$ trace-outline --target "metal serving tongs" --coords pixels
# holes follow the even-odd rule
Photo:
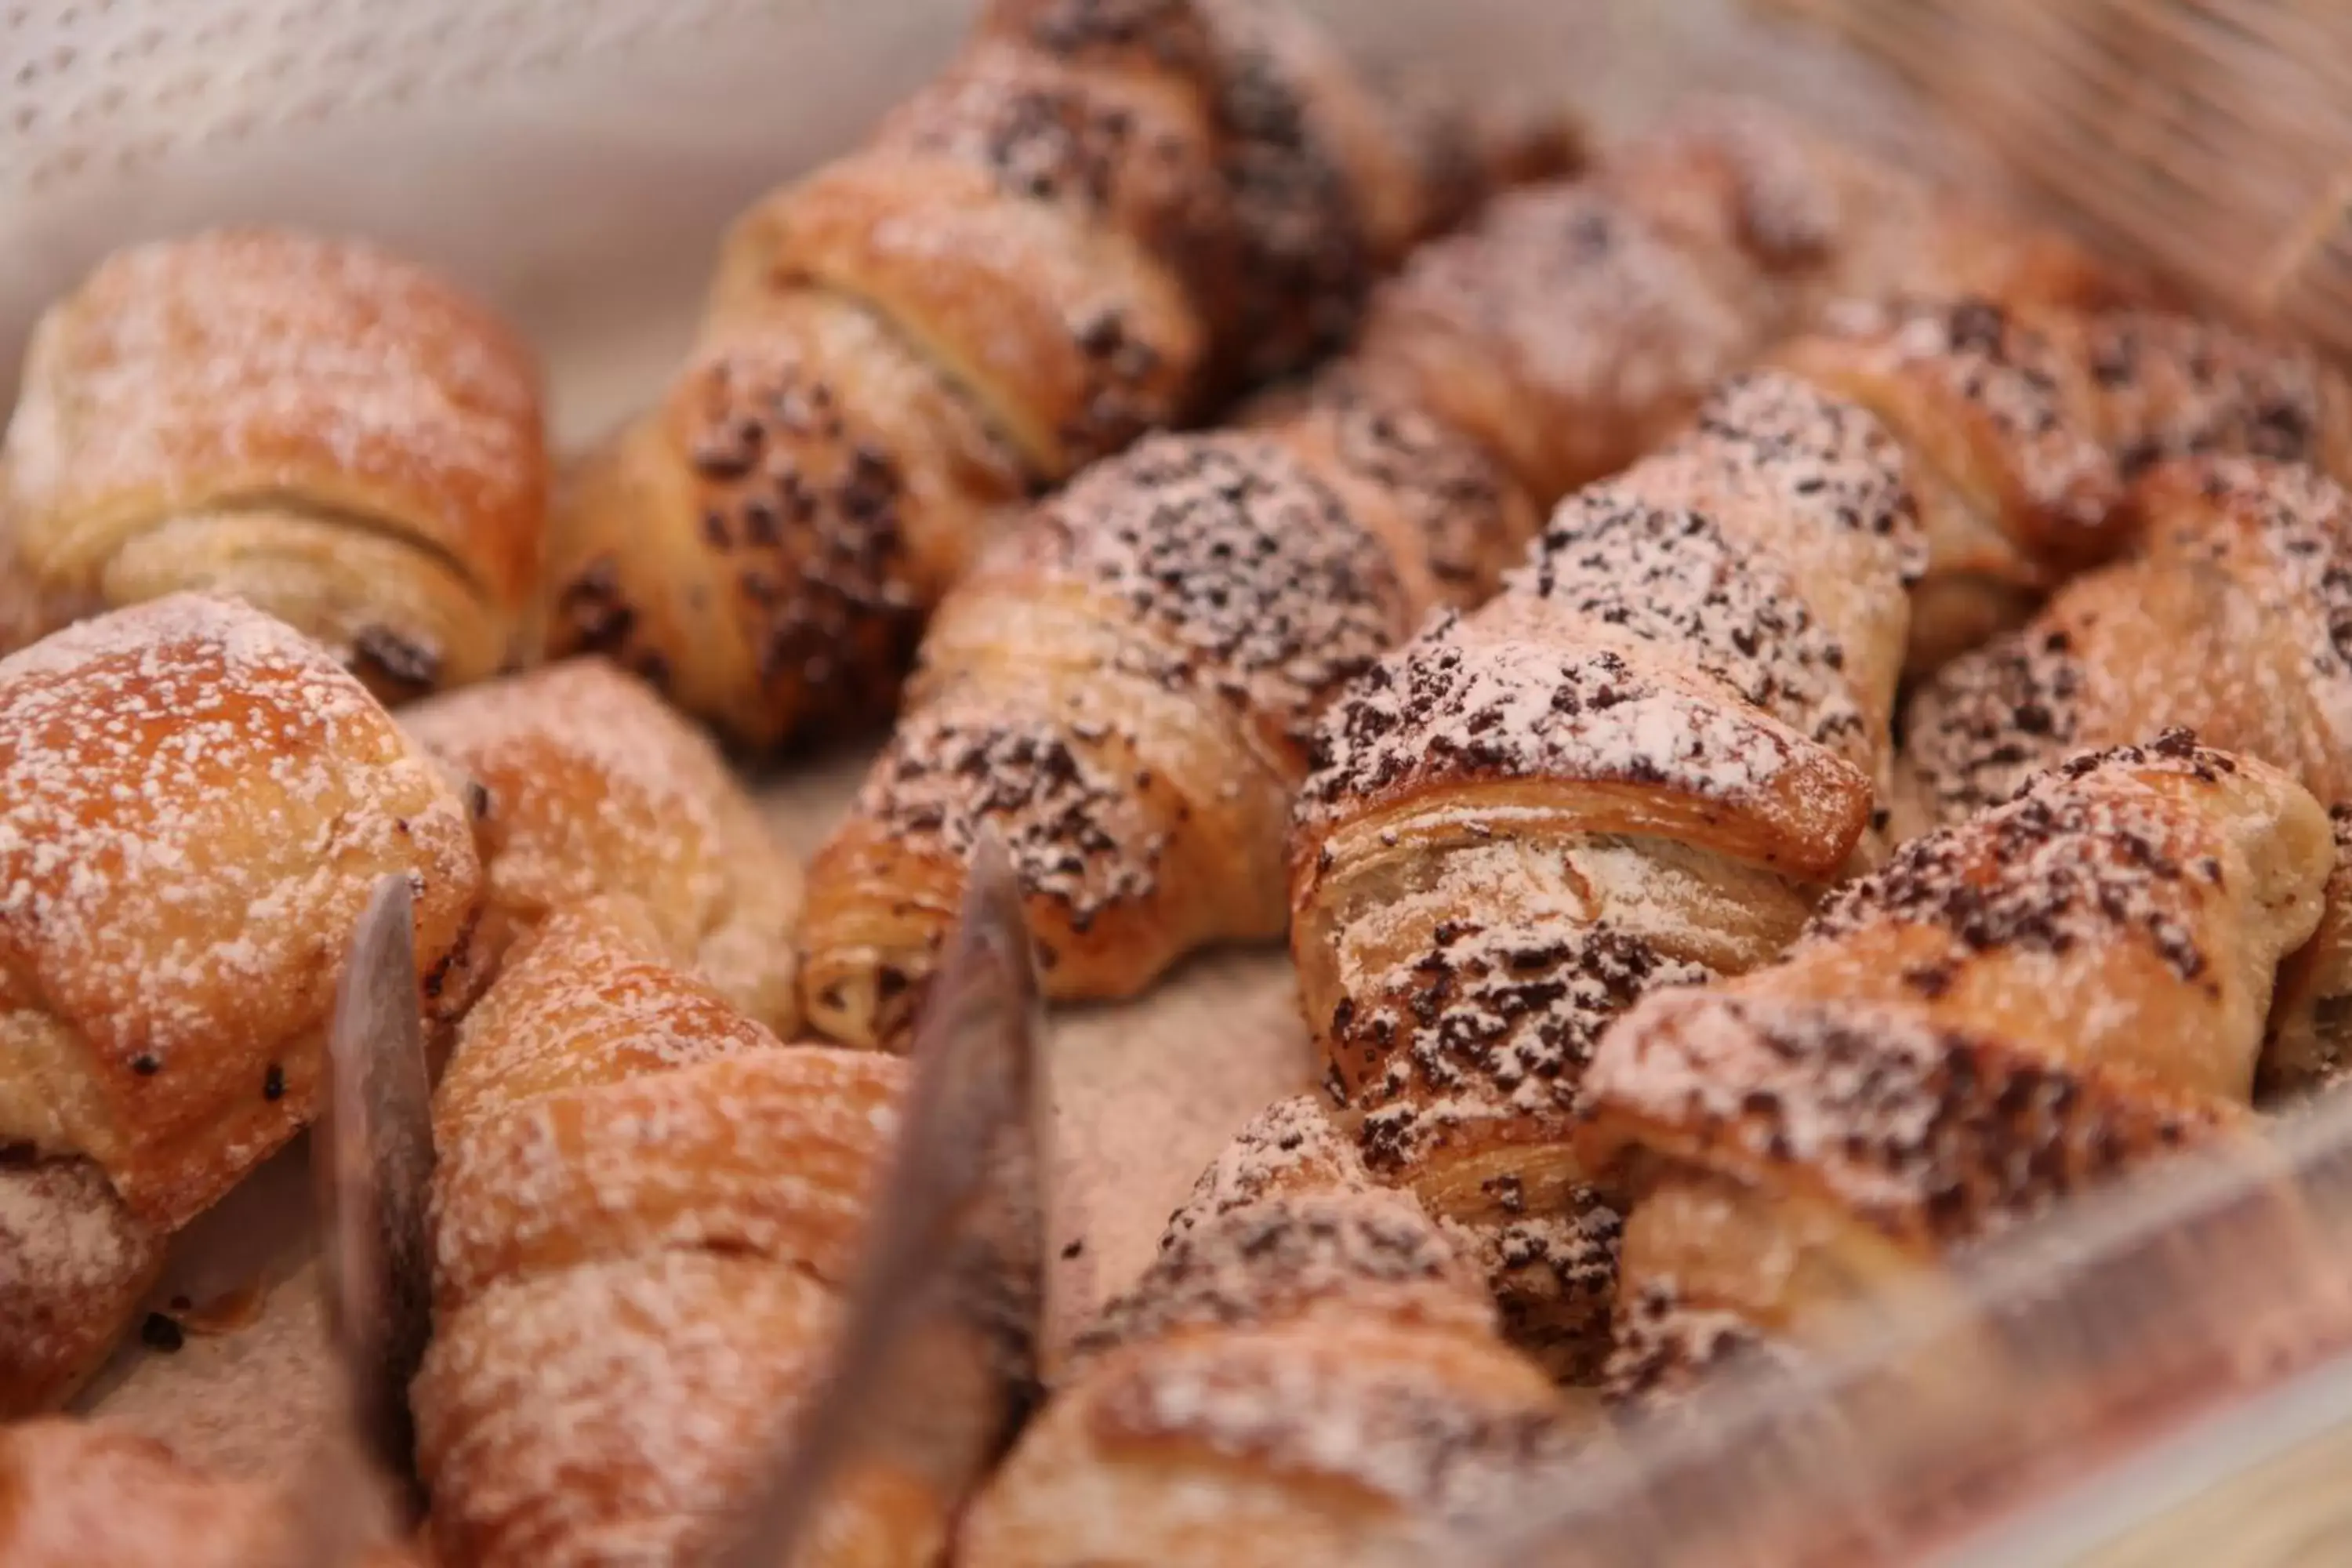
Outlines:
[[[1633,1562],[1682,1568],[1876,1568],[1930,1563],[1948,1568],[2272,1568],[2352,1562],[2352,1094],[2342,1094],[2274,1126],[2260,1145],[2176,1161],[2020,1228],[1857,1314],[1814,1354],[1705,1390],[1672,1418],[1606,1441],[1482,1520],[1451,1521],[1381,1564],[1477,1564],[1481,1568],[1591,1568]]]
[[[915,1026],[912,1076],[891,1158],[877,1190],[863,1260],[828,1374],[799,1418],[782,1432],[765,1477],[717,1562],[724,1568],[781,1568],[808,1539],[834,1481],[854,1459],[879,1455],[963,1490],[989,1463],[1001,1433],[980,1433],[948,1409],[922,1373],[929,1335],[982,1333],[1002,1349],[1014,1387],[1033,1379],[1045,1302],[1045,1177],[1050,1106],[1045,1061],[1043,1007],[1017,881],[1003,843],[985,829],[974,847],[964,904]]]
[[[427,1197],[434,1166],[429,1072],[417,994],[410,881],[394,873],[379,880],[355,930],[338,990],[326,1049],[326,1079],[310,1145],[321,1243],[319,1268],[335,1412],[292,1493],[294,1528],[288,1568],[343,1568],[370,1559],[421,1514],[407,1391],[430,1331]]]

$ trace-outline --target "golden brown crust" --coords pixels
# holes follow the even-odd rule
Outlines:
[[[7,446],[5,507],[21,566],[52,603],[50,625],[96,604],[120,604],[184,587],[253,588],[268,607],[335,641],[352,667],[390,696],[483,678],[503,659],[540,568],[547,480],[536,366],[505,326],[433,275],[364,245],[268,230],[219,230],[121,252],[100,266],[37,331]],[[280,513],[377,545],[386,571],[415,574],[420,609],[397,586],[369,594],[366,574],[337,574],[333,542],[270,524]],[[497,635],[442,640],[441,633],[485,621]],[[466,615],[429,607],[464,595]]]
[[[1006,201],[993,177],[961,165],[877,153],[831,165],[746,221],[769,226],[770,286],[814,285],[856,298],[886,319],[977,403],[1013,443],[1033,472],[1051,481],[1184,415],[1205,346],[1196,317],[1178,281],[1123,233],[1074,226],[1047,208]]]
[[[2352,800],[2352,503],[2336,485],[2298,464],[2217,456],[2162,465],[2139,483],[2137,503],[2145,519],[2141,545],[2134,558],[2068,583],[2027,626],[1949,666],[1912,700],[1901,806],[1918,832],[2004,800],[2028,774],[2075,749],[2121,742],[2178,723],[2217,748],[2254,755],[2289,771],[2324,801]]]
[[[1788,368],[1876,413],[1906,448],[1929,550],[1928,570],[1915,592],[1911,666],[1927,670],[2012,623],[2063,574],[2093,563],[2123,547],[2130,521],[2121,474],[2103,440],[2097,389],[2071,341],[2045,331],[2027,315],[1980,297],[1833,311],[1825,329],[1785,347],[1777,357]]]
[[[97,1161],[135,1215],[167,1228],[184,1222],[298,1129],[314,1104],[322,1036],[342,949],[376,879],[405,871],[415,885],[418,983],[428,1017],[448,1017],[471,996],[468,944],[482,879],[467,805],[442,771],[326,653],[278,623],[228,601],[180,596],[116,613],[58,634],[0,666],[0,997],[13,1072],[0,1089],[0,1137]]]
[[[963,569],[986,531],[987,513],[1022,493],[1019,468],[963,400],[884,323],[854,302],[797,293],[711,335],[657,412],[634,421],[592,452],[565,481],[556,505],[547,589],[550,653],[604,652],[747,744],[770,745],[805,729],[866,721],[893,696],[922,612]]]
[[[407,732],[489,793],[480,836],[488,885],[480,930],[481,962],[493,970],[513,939],[557,908],[604,894],[628,894],[651,917],[673,955],[694,967],[750,1017],[788,1035],[798,1022],[791,938],[800,905],[800,868],[771,836],[755,805],[709,741],[646,687],[599,658],[568,662],[431,700],[403,714]]]

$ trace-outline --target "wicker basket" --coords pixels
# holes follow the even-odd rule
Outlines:
[[[2164,268],[2218,302],[2307,334],[2340,353],[2352,353],[2352,4],[2326,0],[1750,0],[1759,10],[1822,26],[1900,74],[1997,152],[2021,183],[2064,209],[2094,239]]]

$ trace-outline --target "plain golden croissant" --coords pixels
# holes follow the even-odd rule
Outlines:
[[[1591,1417],[1500,1340],[1481,1276],[1409,1195],[1374,1183],[1314,1100],[1280,1101],[1243,1131],[1171,1220],[1156,1261],[1081,1339],[1048,1401],[966,1517],[956,1561],[974,1568],[1311,1568],[1358,1563],[1402,1531],[1492,1509],[1570,1457],[1591,1435]]]
[[[2132,557],[2067,583],[2028,625],[1950,664],[1916,694],[1906,712],[1906,747],[1894,801],[1899,827],[1919,832],[2006,799],[2030,773],[2078,749],[2116,743],[2175,723],[2191,728],[2208,743],[2282,767],[2337,814],[2340,834],[2352,826],[2352,501],[2336,484],[2303,464],[2247,458],[2201,458],[2158,466],[2138,486],[2142,542]],[[2352,889],[2336,884],[2319,938],[2285,976],[2265,1078],[2283,1089],[2333,1075],[2352,1029],[2352,952],[2346,952]]]
[[[14,1568],[312,1568],[299,1562],[292,1499],[268,1483],[207,1475],[181,1460],[166,1445],[122,1427],[45,1417],[0,1428],[0,1559]],[[373,1549],[347,1568],[424,1568],[422,1557],[399,1545]]]
[[[903,1028],[955,907],[972,826],[993,819],[1011,841],[1056,996],[1127,995],[1206,942],[1273,937],[1283,930],[1282,837],[1314,713],[1434,605],[1469,606],[1490,592],[1543,506],[1687,420],[1703,393],[1805,307],[1865,211],[1847,210],[1842,164],[1779,121],[1716,110],[1629,151],[1624,172],[1498,197],[1468,231],[1428,247],[1376,300],[1360,352],[1244,433],[1171,437],[1090,472],[1030,519],[941,606],[898,723],[850,817],[813,864],[803,939],[803,1007],[818,1030],[854,1044],[885,1041]],[[1863,621],[1902,613],[1899,591],[1835,590]],[[1862,705],[1883,714],[1892,685]]]
[[[1529,561],[1483,609],[1439,620],[1344,692],[1325,718],[1292,844],[1291,938],[1306,1016],[1329,1062],[1331,1089],[1355,1110],[1369,1167],[1480,1237],[1514,1337],[1569,1379],[1592,1375],[1602,1354],[1618,1215],[1570,1146],[1570,1111],[1580,1071],[1608,1019],[1647,991],[1747,969],[1772,959],[1868,841],[1906,633],[1905,586],[1922,559],[1900,451],[1871,416],[1782,374],[1728,381],[1677,443],[1561,504]]]
[[[433,699],[401,714],[408,733],[488,793],[479,836],[488,885],[478,946],[481,963],[490,973],[513,940],[551,910],[602,894],[627,894],[652,919],[669,948],[750,1016],[783,1035],[794,1029],[798,1016],[790,936],[801,905],[800,867],[770,834],[754,804],[709,739],[643,683],[601,659],[583,658]]]
[[[625,900],[558,910],[517,945],[498,978],[467,1018],[434,1106],[439,1160],[433,1195],[435,1332],[413,1389],[420,1470],[432,1496],[432,1537],[446,1566],[701,1561],[757,1477],[779,1427],[825,1370],[879,1161],[895,1126],[907,1066],[893,1057],[785,1045],[672,963],[655,924]],[[845,1475],[819,1528],[814,1561],[837,1567],[935,1563],[968,1476],[866,1460]],[[969,1426],[967,1450],[989,1446],[1010,1415],[1012,1342],[974,1328],[927,1369],[940,1411]]]
[[[1742,1346],[1818,1344],[1845,1305],[1930,1267],[1951,1249],[2169,1150],[2228,1137],[2243,1126],[2277,964],[2312,932],[2334,854],[2326,817],[2306,791],[2267,764],[2204,749],[2177,729],[2145,746],[2084,753],[2032,780],[2013,802],[1907,844],[1880,872],[1839,892],[1781,963],[1717,985],[1654,994],[1606,1032],[1584,1077],[1579,1152],[1635,1194],[1623,1240],[1612,1386],[1631,1397],[1668,1394]]]
[[[503,324],[429,272],[362,244],[268,230],[221,230],[124,250],[110,258],[36,327],[0,468],[0,521],[15,595],[30,600],[35,629],[185,590],[238,596],[320,640],[386,701],[488,677],[512,658],[541,570],[548,481],[537,366]]]
[[[1550,171],[1575,154],[1530,136],[1487,149],[1470,128],[1388,110],[1305,22],[1262,0],[998,0],[950,68],[884,121],[865,147],[760,202],[730,236],[699,343],[662,405],[602,445],[565,483],[554,521],[548,635],[552,652],[606,651],[741,742],[767,746],[822,723],[867,722],[888,705],[925,615],[971,561],[995,511],[1157,429],[1187,421],[1238,379],[1295,369],[1351,331],[1370,280],[1414,237],[1467,207],[1488,180]]]
[[[113,1344],[157,1268],[161,1243],[296,1133],[313,1110],[341,955],[373,887],[389,872],[413,879],[419,994],[429,1019],[451,1017],[474,994],[470,936],[483,887],[468,803],[442,768],[320,647],[241,603],[175,595],[79,624],[0,662],[0,1414],[26,1412],[62,1400]]]

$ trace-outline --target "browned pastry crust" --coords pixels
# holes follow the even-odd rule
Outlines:
[[[1311,1568],[1360,1562],[1409,1530],[1499,1507],[1570,1457],[1590,1434],[1577,1409],[1498,1339],[1481,1277],[1410,1196],[1373,1183],[1315,1103],[1281,1101],[1246,1128],[1172,1219],[1157,1261],[1080,1342],[1069,1371],[965,1521],[957,1559],[976,1568]]]
[[[0,1428],[0,1558],[16,1568],[292,1568],[297,1542],[287,1494],[266,1483],[209,1476],[184,1463],[165,1445],[125,1428],[52,1418]],[[423,1568],[424,1559],[404,1546],[384,1544],[363,1550],[358,1568]]]
[[[479,834],[488,885],[478,937],[480,963],[492,971],[514,938],[558,908],[603,894],[628,894],[654,921],[668,949],[751,1017],[786,1035],[798,1022],[792,936],[802,896],[800,868],[768,831],[758,809],[708,738],[642,684],[601,659],[573,660],[432,700],[402,715],[408,733],[488,792],[488,806]]]
[[[1783,365],[1875,413],[1903,444],[1928,543],[1928,570],[1914,590],[1910,669],[1921,673],[2020,620],[2061,577],[2119,550],[2131,523],[2116,460],[2102,439],[2099,385],[2073,340],[1987,298],[1872,305],[1832,311],[1822,331],[1796,341],[1776,356]]]
[[[35,333],[0,474],[0,513],[15,563],[39,598],[41,626],[188,589],[239,595],[324,641],[387,700],[488,677],[507,661],[541,566],[547,482],[537,371],[526,349],[494,318],[430,273],[362,244],[268,230],[220,230],[119,252],[47,313]]]
[[[560,910],[524,939],[468,1019],[436,1100],[435,1336],[414,1389],[420,1467],[432,1493],[434,1539],[446,1562],[467,1564],[695,1560],[707,1552],[798,1402],[821,1376],[905,1072],[894,1058],[783,1045],[671,963],[645,912],[624,900]],[[873,1460],[844,1477],[820,1530],[817,1560],[840,1565],[935,1563],[967,1473],[933,1474]],[[968,1335],[942,1342],[930,1376],[943,1409],[968,1416],[974,1445],[990,1439],[1007,1415],[1006,1369],[994,1344]]]
[[[980,552],[995,511],[1157,429],[1186,421],[1244,379],[1295,370],[1351,331],[1371,279],[1431,226],[1456,216],[1492,177],[1553,167],[1538,138],[1486,138],[1466,121],[1391,112],[1304,21],[1263,0],[1010,0],[991,5],[956,61],[880,126],[863,150],[758,203],[730,237],[700,343],[662,406],[613,436],[568,479],[556,510],[547,619],[551,651],[606,651],[739,740],[761,748],[835,723],[869,724],[895,693],[923,617]]]
[[[2012,803],[1911,842],[1881,871],[1837,894],[1780,963],[1706,989],[1655,995],[1637,1004],[1605,1034],[1584,1079],[1579,1152],[1639,1194],[1623,1240],[1618,1392],[1648,1395],[1673,1389],[1704,1369],[1691,1354],[1748,1337],[1804,1340],[1823,1332],[1838,1309],[1974,1238],[2172,1149],[2231,1135],[2250,1121],[2244,1111],[2278,962],[2311,933],[2332,854],[2326,819],[2308,793],[2267,764],[2201,748],[2183,731],[2146,745],[2084,754],[2036,777]],[[1686,1311],[1706,1334],[1675,1331]]]
[[[108,1313],[52,1342],[76,1361],[104,1347],[153,1268],[156,1239],[207,1206],[302,1125],[316,1101],[320,1049],[343,947],[375,881],[405,871],[415,885],[418,991],[429,1019],[451,1017],[474,993],[470,942],[482,881],[468,804],[445,773],[325,651],[282,625],[232,601],[177,595],[86,621],[0,663],[0,1142],[14,1151],[1,1174],[0,1262],[11,1263],[9,1314],[68,1327],[80,1309]],[[0,1409],[24,1409],[77,1382],[85,1362],[0,1389]],[[76,1192],[89,1199],[70,1222],[25,1214],[26,1203],[56,1213]],[[102,1183],[47,1170],[49,1162],[88,1162]]]
[[[2006,798],[2029,773],[2077,748],[2105,744],[2166,724],[2187,724],[2213,744],[2280,765],[2331,807],[2352,805],[2352,503],[2336,485],[2302,464],[2246,458],[2201,458],[2159,466],[2138,487],[2145,536],[2134,557],[2067,584],[2028,626],[1950,665],[1912,700],[1895,802],[1899,826],[1918,832]],[[2291,966],[2282,988],[2264,1074],[2281,1090],[2327,1077],[2342,1054],[2352,973],[2337,898],[2317,942]]]
[[[1482,610],[1430,626],[1345,693],[1328,713],[1297,813],[1292,867],[1292,942],[1305,1009],[1330,1065],[1332,1087],[1357,1109],[1367,1163],[1488,1242],[1513,1333],[1566,1377],[1596,1371],[1615,1241],[1615,1214],[1591,1187],[1570,1144],[1571,1099],[1602,1025],[1642,994],[1769,962],[1806,917],[1814,889],[1842,873],[1867,838],[1905,632],[1904,584],[1921,557],[1898,449],[1871,417],[1783,374],[1732,380],[1675,445],[1562,505],[1527,566]],[[1507,1266],[1534,1226],[1549,1226],[1556,1281]]]

